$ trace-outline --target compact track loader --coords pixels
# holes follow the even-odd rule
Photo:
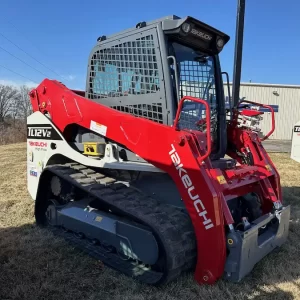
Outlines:
[[[272,131],[260,139],[259,134],[260,111],[250,109],[247,101],[238,101],[241,54],[236,52],[233,99],[229,106],[225,102],[219,54],[230,38],[226,34],[191,17],[170,16],[151,22],[140,22],[135,27],[111,36],[100,36],[89,57],[85,92],[71,90],[58,81],[46,79],[29,94],[34,112],[28,118],[28,190],[35,202],[35,215],[37,224],[48,228],[112,268],[148,284],[157,285],[171,281],[186,272],[194,272],[196,281],[211,284],[221,277],[236,283],[247,275],[262,258],[286,241],[289,227],[290,206],[283,206],[279,174],[260,142],[274,131],[274,112],[271,107],[255,103],[255,105],[269,108],[273,116]],[[241,51],[241,25],[243,21],[243,6],[239,7],[236,50]]]

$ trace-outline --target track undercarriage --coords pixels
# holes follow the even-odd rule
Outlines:
[[[146,283],[155,285],[169,282],[184,272],[193,270],[196,262],[196,244],[192,224],[187,213],[177,207],[160,203],[137,190],[100,173],[75,163],[52,166],[45,170],[43,180],[48,179],[42,194],[49,200],[36,203],[36,217],[38,224],[47,225],[57,234],[63,237],[80,249],[88,253],[113,268]],[[65,210],[69,205],[72,209],[76,203],[81,204],[77,206],[79,213],[72,211],[71,221]],[[80,226],[80,215],[86,223],[86,219],[92,214],[89,226]],[[129,239],[122,234],[129,234]],[[143,255],[145,261],[139,260]],[[51,185],[47,184],[50,178]],[[106,227],[111,223],[111,228]]]

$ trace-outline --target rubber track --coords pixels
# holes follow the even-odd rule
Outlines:
[[[111,208],[122,212],[123,216],[127,217],[132,220],[142,223],[150,227],[159,238],[165,250],[167,258],[167,270],[164,274],[162,273],[150,270],[145,270],[132,262],[123,260],[116,254],[103,252],[101,247],[92,245],[85,239],[78,239],[72,234],[55,229],[55,234],[60,235],[78,248],[86,252],[90,255],[100,260],[106,265],[127,275],[135,278],[145,283],[155,285],[164,284],[173,280],[178,277],[184,272],[193,270],[196,263],[196,244],[194,232],[192,224],[188,215],[177,208],[172,206],[163,204],[133,188],[118,182],[114,179],[97,172],[77,163],[69,163],[64,165],[58,165],[50,166],[45,169],[83,190],[100,201],[107,203]]]

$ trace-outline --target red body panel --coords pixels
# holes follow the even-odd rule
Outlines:
[[[248,109],[243,109],[241,113],[243,115],[251,117],[254,116],[262,115],[264,113],[262,112],[256,111]]]
[[[150,163],[169,174],[176,184],[190,216],[195,230],[198,254],[195,278],[200,283],[213,283],[223,275],[226,258],[226,243],[224,225],[233,223],[232,217],[225,200],[247,193],[247,191],[255,188],[262,194],[269,203],[281,199],[281,192],[279,188],[279,177],[269,158],[258,140],[248,132],[233,127],[229,128],[228,139],[232,141],[239,150],[249,146],[254,156],[255,166],[251,167],[243,165],[237,169],[222,171],[218,169],[213,169],[209,158],[210,144],[207,151],[198,145],[207,145],[210,139],[200,132],[177,131],[175,127],[163,125],[109,108],[74,93],[58,82],[46,79],[36,89],[30,93],[33,108],[50,114],[54,124],[60,130],[67,140],[67,126],[74,123],[89,129],[91,120],[107,126],[106,137],[123,145]],[[239,159],[235,153],[228,153],[234,158]],[[271,198],[271,190],[275,192]]]

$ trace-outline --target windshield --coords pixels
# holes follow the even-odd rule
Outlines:
[[[208,102],[211,108],[211,124],[212,138],[214,139],[217,132],[217,113],[218,105],[216,97],[215,76],[214,58],[199,51],[173,41],[169,46],[169,54],[175,57],[177,65],[178,90],[174,89],[174,93],[178,101],[185,96],[190,96],[202,99]],[[205,132],[206,128],[206,124],[205,119],[206,113],[204,105],[193,102],[186,101],[184,104],[183,110],[180,117],[179,128],[184,129],[189,129],[200,130]],[[174,60],[171,60],[171,74],[175,88],[176,87],[175,72]]]

